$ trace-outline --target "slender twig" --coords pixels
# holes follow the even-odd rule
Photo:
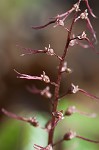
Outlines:
[[[23,121],[29,123],[34,126],[37,127],[39,126],[39,124],[35,117],[31,117],[28,119],[29,118],[19,116],[13,113],[8,111],[3,108],[2,109],[1,111],[7,116],[17,120]]]
[[[99,141],[92,140],[78,135],[76,135],[76,137],[86,141],[88,141],[93,143],[97,143],[98,145]]]

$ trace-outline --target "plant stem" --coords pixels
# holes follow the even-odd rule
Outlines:
[[[73,19],[73,20],[70,27],[70,30],[69,30],[67,38],[66,43],[63,54],[61,58],[62,58],[59,63],[59,67],[58,71],[57,80],[56,82],[57,86],[55,88],[54,94],[54,98],[52,112],[56,112],[57,110],[59,96],[59,92],[62,75],[62,72],[61,72],[64,61],[68,50],[70,39],[70,35],[71,37],[72,30],[74,23],[76,15],[76,12]],[[53,141],[55,126],[55,118],[56,117],[52,116],[52,126],[51,124],[52,127],[50,131],[49,130],[48,144],[49,144],[53,145]]]

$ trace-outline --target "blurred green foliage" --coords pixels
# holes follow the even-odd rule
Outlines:
[[[3,150],[31,150],[33,149],[33,145],[36,144],[44,146],[46,146],[47,142],[47,132],[39,128],[35,128],[28,124],[23,122],[22,124],[20,121],[19,121],[11,119],[7,120],[8,121],[3,122],[0,127],[1,128],[0,139],[0,150],[2,149]],[[67,117],[61,121],[58,125],[56,129],[55,138],[55,140],[57,140],[61,139],[63,135],[71,129],[72,130],[77,132],[77,134],[90,139],[97,140],[98,140],[99,136],[98,137],[99,125],[99,119],[98,117],[94,118],[88,118],[87,116],[83,116],[79,114],[74,114],[73,116]],[[99,145],[94,143],[92,143],[75,138],[76,139],[70,140],[72,141],[63,142],[63,150],[97,150],[99,149]],[[41,126],[44,126],[48,120],[49,119],[49,115],[45,113],[41,112],[34,112],[34,114],[37,114],[37,118]],[[58,109],[60,110],[63,108],[65,111],[68,106],[73,105],[65,100],[61,101]]]
[[[25,10],[29,9],[27,10],[32,9],[30,10],[34,9],[35,11],[42,7],[43,6],[43,2],[46,0],[39,1],[41,0],[27,0],[29,1],[25,0],[1,0],[0,3],[0,20],[2,20],[6,22],[6,21],[11,23],[12,20],[16,20],[18,16],[19,19],[20,14]]]
[[[0,134],[0,150],[14,150],[12,149],[17,150],[32,150],[33,148],[34,143],[38,144],[39,145],[46,145],[47,143],[47,132],[39,128],[35,128],[30,125],[26,123],[22,122],[12,119],[6,118],[8,119],[4,121],[0,126],[1,131]],[[44,125],[46,121],[46,119],[47,117],[44,118],[45,115],[41,116],[40,114],[36,115],[38,116],[38,120],[39,120],[41,125]]]

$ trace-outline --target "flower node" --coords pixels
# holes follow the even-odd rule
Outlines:
[[[81,12],[80,18],[83,19],[87,19],[88,18],[88,14],[87,9],[82,13]]]
[[[50,78],[46,75],[44,71],[43,70],[43,74],[41,76],[42,80],[46,83],[50,83]]]
[[[78,84],[76,87],[72,82],[71,87],[71,93],[75,93],[74,94],[78,92],[79,90]]]
[[[73,71],[71,69],[67,67],[67,62],[64,62],[62,67],[61,72],[71,73]]]
[[[79,4],[77,3],[73,5],[73,7],[76,12],[80,11],[79,6]]]
[[[60,111],[52,112],[52,114],[56,119],[60,120],[64,119],[63,115],[63,111],[62,110]]]
[[[47,52],[47,55],[53,56],[55,54],[54,51],[50,46],[50,43],[48,48],[46,47],[45,46],[45,50],[47,50],[46,54]]]
[[[32,118],[29,118],[28,122],[35,127],[38,127],[39,125],[39,124],[35,117],[30,117]]]
[[[73,39],[69,42],[69,46],[73,46],[77,44],[78,44],[77,41],[77,39]]]
[[[72,106],[68,107],[64,115],[69,116],[75,113],[76,111],[76,107],[75,106]]]
[[[88,38],[87,37],[86,33],[85,32],[84,30],[83,33],[79,36],[76,37],[80,40]]]
[[[76,132],[71,131],[67,132],[64,136],[64,140],[70,140],[76,137]]]
[[[64,21],[59,19],[58,17],[57,21],[57,25],[64,26]]]

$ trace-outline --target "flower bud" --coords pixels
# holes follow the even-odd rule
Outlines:
[[[43,73],[41,76],[42,79],[45,83],[49,83],[50,81],[49,77],[46,75],[45,74],[44,70]]]
[[[63,115],[63,111],[62,110],[60,111],[52,112],[52,114],[56,119],[60,120],[64,119]]]
[[[70,140],[76,137],[76,132],[71,131],[67,132],[64,136],[64,140]]]
[[[68,107],[64,115],[69,116],[75,113],[76,111],[76,107],[75,106],[72,106]]]

